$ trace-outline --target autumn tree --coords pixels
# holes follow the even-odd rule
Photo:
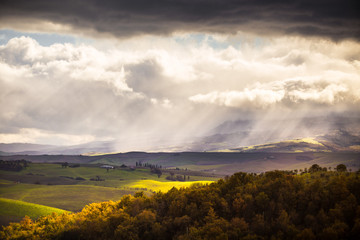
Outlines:
[[[340,164],[336,166],[336,171],[339,172],[343,172],[347,171],[347,168],[344,164]]]

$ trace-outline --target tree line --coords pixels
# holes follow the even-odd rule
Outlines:
[[[31,162],[26,160],[22,160],[24,159],[20,160],[0,160],[0,170],[13,171],[20,171],[28,167]]]
[[[240,172],[211,184],[207,185],[196,184],[188,188],[172,189],[165,193],[161,192],[148,196],[141,192],[137,192],[134,196],[126,195],[120,201],[96,203],[88,205],[79,213],[57,215],[53,214],[34,221],[27,217],[19,223],[13,223],[3,229],[0,233],[0,239],[149,239],[176,239],[180,240],[191,239],[296,239],[359,239],[360,233],[360,172],[335,171],[327,171],[312,165],[312,170],[299,176],[283,171],[272,171],[259,175]]]
[[[147,163],[148,162],[144,163],[140,162],[136,162],[136,167],[143,167],[153,169],[157,168],[155,169],[161,169],[162,167],[162,165]]]

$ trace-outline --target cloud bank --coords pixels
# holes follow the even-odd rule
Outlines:
[[[179,42],[178,38],[168,38],[165,45],[162,38],[152,40],[144,39],[123,42],[122,48],[98,48],[89,45],[57,44],[45,47],[30,37],[12,38],[7,44],[0,46],[0,97],[1,101],[0,124],[0,142],[20,141],[53,144],[76,144],[94,140],[116,140],[120,141],[118,150],[151,149],[152,146],[164,144],[174,145],[209,134],[212,130],[226,121],[244,119],[266,126],[266,118],[278,118],[285,122],[287,117],[294,118],[316,114],[325,116],[334,112],[352,112],[359,115],[358,105],[360,101],[360,44],[353,41],[345,41],[338,43],[328,41],[316,42],[297,37],[274,39],[260,46],[248,42],[235,49],[232,45],[225,48],[215,48],[208,38],[200,43],[195,41]],[[193,36],[189,35],[184,39],[191,40]]]
[[[310,105],[323,105],[332,106],[340,103],[349,105],[358,103],[360,98],[358,94],[359,90],[350,89],[350,86],[340,81],[317,79],[304,80],[300,79],[285,79],[287,80],[265,84],[257,84],[250,89],[246,88],[242,91],[211,92],[206,94],[199,94],[189,98],[192,102],[216,104],[222,106],[243,108],[247,108],[251,109],[256,108],[261,108],[265,109],[273,105],[280,104],[287,106],[293,106],[300,103],[306,103]]]
[[[50,4],[44,0],[27,1],[23,0],[15,1],[2,1],[0,7],[0,27],[34,31],[47,31],[51,29],[55,32],[69,32],[79,34],[90,34],[94,36],[100,34],[107,36],[125,37],[138,36],[146,34],[157,35],[167,35],[177,32],[204,32],[234,34],[239,31],[264,35],[294,35],[327,37],[336,40],[351,38],[360,40],[360,19],[357,6],[357,1],[353,0],[323,0],[315,1],[311,0],[279,1],[255,0],[251,1],[215,0],[200,0],[196,1],[186,0],[161,0],[147,1],[143,0],[123,1],[112,0],[108,1],[87,0],[89,1],[73,0],[55,1]]]

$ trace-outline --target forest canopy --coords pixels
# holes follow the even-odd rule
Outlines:
[[[158,192],[149,197],[142,192],[138,192],[133,196],[127,195],[117,202],[111,201],[87,205],[81,212],[75,213],[53,214],[34,221],[26,217],[19,223],[13,223],[3,229],[0,233],[0,239],[182,239],[357,239],[360,235],[360,186],[359,171],[355,173],[345,171],[340,167],[337,172],[327,171],[319,166],[312,166],[311,171],[298,175],[291,171],[272,171],[257,175],[240,172],[210,185],[194,185],[188,188],[172,189],[166,193]]]

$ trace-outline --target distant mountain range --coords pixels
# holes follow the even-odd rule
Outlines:
[[[221,124],[212,130],[208,136],[200,138],[192,142],[185,145],[187,151],[213,151],[231,149],[246,150],[246,147],[257,145],[268,145],[270,142],[273,146],[273,150],[278,147],[278,151],[291,151],[291,148],[285,149],[282,145],[300,144],[299,139],[307,139],[307,143],[303,147],[313,148],[314,150],[329,151],[348,151],[356,150],[358,147],[350,147],[358,145],[360,134],[360,118],[356,117],[329,116],[327,117],[305,117],[299,120],[298,118],[283,120],[269,120],[259,121],[255,123],[248,121],[241,120],[235,121],[227,121]],[[313,144],[309,143],[310,138],[325,145],[322,147],[317,144]],[[250,149],[252,151],[259,150],[265,148],[259,147]],[[294,140],[291,144],[288,140]],[[280,145],[279,142],[286,142]],[[275,146],[273,143],[277,143]]]
[[[358,136],[352,135],[347,132],[343,131],[336,131],[334,133],[313,138],[304,138],[292,140],[288,140],[277,142],[250,146],[230,149],[224,151],[239,152],[274,152],[283,153],[306,152],[360,152],[360,137]]]
[[[254,145],[239,147],[232,147],[241,134],[218,134],[204,138],[197,142],[189,143],[189,145],[176,148],[167,148],[165,147],[158,152],[176,152],[185,151],[202,152],[206,151],[223,152],[274,152],[281,153],[304,152],[360,152],[360,136],[355,135],[343,130],[336,130],[329,134],[313,137],[293,139]],[[20,143],[4,144],[0,143],[0,155],[4,156],[11,155],[41,155],[45,154],[50,155],[93,155],[114,152],[113,146],[115,142],[90,142],[92,143],[70,146],[58,146]]]
[[[65,146],[45,145],[25,143],[12,143],[8,144],[0,143],[0,155],[40,155],[45,154],[52,155],[56,154],[71,155],[78,155],[91,152],[98,152],[107,153],[112,152],[113,148],[112,149],[113,143],[111,142],[92,142],[88,143],[79,145]]]
[[[191,140],[176,144],[169,145],[162,143],[156,144],[156,140],[152,141],[154,146],[147,149],[131,149],[149,152],[194,152],[217,151],[250,152],[333,152],[345,151],[360,152],[360,118],[356,117],[329,116],[331,117],[305,117],[300,120],[296,118],[284,120],[266,120],[254,123],[246,120],[228,121],[221,123],[215,128],[209,131],[206,136],[198,137]],[[24,143],[14,143],[8,144],[0,143],[0,155],[40,155],[45,154],[52,155],[56,154],[65,155],[90,155],[108,153],[127,152],[121,149],[122,143],[118,141],[97,141],[78,145],[66,146],[43,145]]]

